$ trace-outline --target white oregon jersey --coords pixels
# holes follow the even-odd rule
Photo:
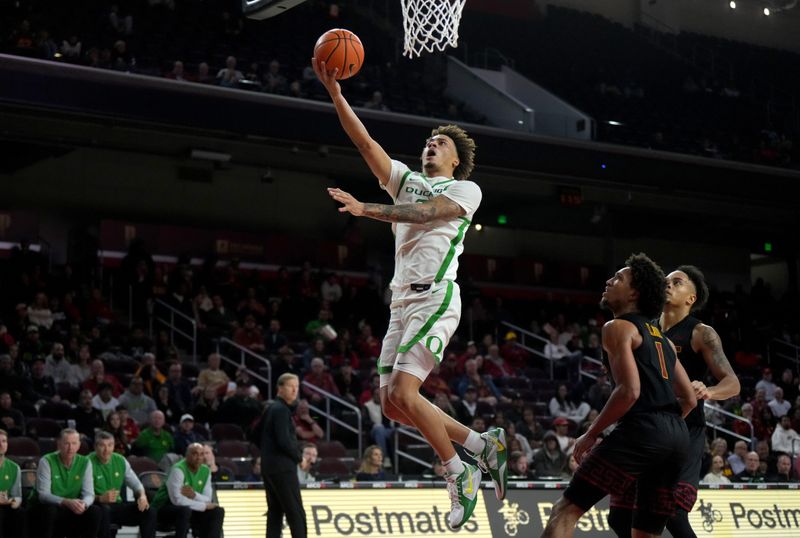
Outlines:
[[[448,220],[436,220],[425,224],[393,223],[392,227],[395,235],[395,272],[390,286],[393,293],[393,301],[404,298],[410,295],[409,284],[432,284],[447,280],[455,280],[458,266],[458,258],[462,251],[464,236],[482,199],[482,194],[478,185],[472,181],[443,177],[430,178],[421,173],[412,171],[403,163],[392,159],[392,168],[389,181],[381,186],[393,198],[395,205],[424,202],[442,194],[455,202],[465,211],[465,215]]]

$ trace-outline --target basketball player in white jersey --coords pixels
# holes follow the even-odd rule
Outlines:
[[[489,473],[494,483],[497,497],[504,499],[507,479],[507,450],[504,430],[496,428],[480,435],[448,416],[421,395],[418,390],[442,355],[459,322],[461,310],[459,288],[455,281],[459,256],[463,249],[463,239],[483,196],[477,184],[467,179],[473,168],[475,144],[460,127],[449,125],[436,128],[423,146],[421,156],[423,172],[413,172],[403,163],[391,159],[379,144],[374,141],[343,96],[334,72],[328,73],[323,62],[311,59],[316,74],[330,94],[343,128],[394,203],[390,204],[363,203],[340,189],[328,188],[330,196],[342,205],[338,211],[392,223],[395,239],[395,272],[391,285],[392,292],[391,317],[379,360],[380,390],[383,412],[388,418],[418,428],[444,462],[451,506],[448,522],[452,529],[460,528],[471,516],[478,498],[482,470]],[[450,441],[458,442],[474,455],[480,469],[461,460]]]

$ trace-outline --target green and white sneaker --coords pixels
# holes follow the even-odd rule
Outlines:
[[[447,487],[451,502],[451,508],[448,518],[448,525],[453,530],[457,529],[463,525],[471,516],[475,508],[480,490],[482,474],[480,469],[473,465],[464,462],[464,471],[458,475],[446,475]]]
[[[485,446],[483,450],[480,454],[475,454],[476,463],[482,471],[489,474],[494,484],[496,496],[498,500],[503,500],[506,494],[508,475],[507,464],[508,454],[506,441],[505,430],[501,428],[492,428],[486,432],[481,434],[481,438],[485,439]]]

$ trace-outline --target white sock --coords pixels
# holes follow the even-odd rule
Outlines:
[[[470,430],[467,438],[463,444],[464,448],[465,448],[474,454],[480,454],[483,450],[485,446],[486,441],[482,438],[481,438],[480,434],[473,430]]]
[[[443,463],[444,466],[448,474],[451,474],[456,476],[461,474],[465,468],[463,463],[458,454],[456,454],[453,458]]]

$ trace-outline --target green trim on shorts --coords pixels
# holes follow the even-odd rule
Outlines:
[[[471,224],[470,220],[463,217],[457,217],[463,221],[459,227],[456,236],[451,241],[450,247],[440,268],[435,277],[434,282],[439,283],[444,277],[446,272],[454,257],[456,248],[463,238],[467,227]]]
[[[385,374],[390,374],[393,370],[393,366],[382,366],[378,365],[377,368],[377,372],[382,375]]]
[[[430,317],[410,341],[398,347],[398,353],[404,353],[409,351],[413,345],[414,345],[424,338],[433,326],[447,310],[451,302],[453,291],[453,282],[448,280],[446,293],[442,303],[435,313]]]
[[[395,199],[397,199],[400,195],[402,191],[404,184],[408,177],[412,172],[413,171],[409,170],[402,176],[401,181],[398,190],[396,194]]]

